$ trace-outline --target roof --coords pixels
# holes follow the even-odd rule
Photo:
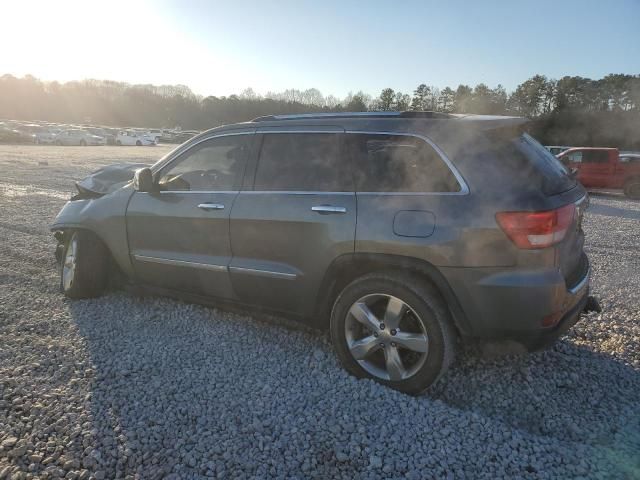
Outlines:
[[[336,112],[293,114],[273,115],[268,115],[255,118],[251,122],[281,121],[290,120],[319,119],[372,119],[376,118],[387,119],[397,118],[398,119],[452,119],[464,121],[493,121],[516,120],[526,120],[522,117],[495,115],[454,114],[430,111],[370,111],[366,112]]]
[[[618,151],[618,149],[617,148],[609,147],[571,147],[560,154],[563,155],[573,152],[577,150],[582,151]]]
[[[336,112],[314,113],[295,114],[269,115],[258,117],[252,120],[252,122],[259,122],[279,120],[321,119],[326,119],[339,118],[343,119],[352,118],[440,118],[451,118],[451,114],[429,111],[369,111],[367,112]]]
[[[434,135],[438,134],[457,135],[462,129],[476,132],[514,128],[519,129],[530,120],[524,117],[489,115],[451,114],[436,112],[411,112],[386,111],[380,112],[309,113],[284,115],[270,115],[259,117],[251,121],[219,126],[202,132],[202,136],[217,132],[232,131],[248,129],[263,131],[285,127],[302,130],[306,129],[340,131],[338,130],[355,131],[413,133],[428,135],[435,141]]]

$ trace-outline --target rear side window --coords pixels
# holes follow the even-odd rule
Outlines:
[[[257,167],[254,186],[255,190],[280,191],[353,191],[349,165],[342,157],[340,153],[340,134],[328,133],[264,133]]]
[[[355,183],[357,191],[364,192],[456,192],[461,190],[460,186],[452,172],[437,152],[426,142],[419,138],[407,135],[365,134],[348,134],[347,139],[347,148],[353,161]]]

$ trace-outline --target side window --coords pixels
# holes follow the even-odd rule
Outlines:
[[[348,162],[340,156],[340,134],[328,133],[264,133],[257,167],[254,186],[255,190],[282,191],[353,191],[350,170]]]
[[[582,161],[584,163],[607,163],[609,159],[608,156],[608,152],[600,150],[601,151],[595,150],[586,150],[583,152]]]
[[[582,161],[583,155],[581,151],[576,151],[571,153],[566,156],[571,163],[582,163]]]
[[[170,191],[179,191],[200,190],[204,191],[219,190],[232,190],[240,187],[247,157],[247,153],[252,135],[233,135],[214,138],[205,141],[193,147],[184,153],[162,171],[158,182],[161,190]]]
[[[406,135],[348,134],[347,139],[348,149],[353,160],[356,189],[361,192],[455,192],[460,191],[461,187],[450,169],[434,149],[422,139]]]

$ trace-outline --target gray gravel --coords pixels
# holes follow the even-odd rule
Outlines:
[[[71,189],[71,180],[112,161],[155,159],[162,149],[121,148],[9,147],[0,147],[0,256],[0,474],[0,478],[245,478],[249,477],[336,478],[640,478],[640,202],[594,196],[585,221],[587,244],[594,271],[592,288],[602,301],[604,313],[590,314],[550,351],[524,356],[485,360],[467,347],[450,372],[426,397],[412,398],[365,380],[356,380],[340,369],[327,336],[270,322],[259,314],[238,314],[162,299],[142,298],[116,292],[92,301],[68,301],[58,294],[52,240],[46,228]]]

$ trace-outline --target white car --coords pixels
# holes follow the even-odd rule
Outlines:
[[[55,143],[56,138],[56,134],[49,129],[45,127],[35,124],[22,125],[21,130],[29,133],[34,136],[34,143],[39,144],[51,144]]]
[[[141,146],[156,145],[156,138],[148,134],[134,131],[132,130],[128,130],[126,131],[120,131],[116,137],[116,145],[134,146]]]
[[[163,131],[159,129],[152,129],[148,131],[148,134],[156,139],[156,143],[159,143],[159,141],[163,134]]]
[[[105,138],[80,129],[67,129],[69,130],[64,130],[57,134],[55,141],[56,145],[76,145],[85,146],[89,145],[100,146],[107,144]]]

